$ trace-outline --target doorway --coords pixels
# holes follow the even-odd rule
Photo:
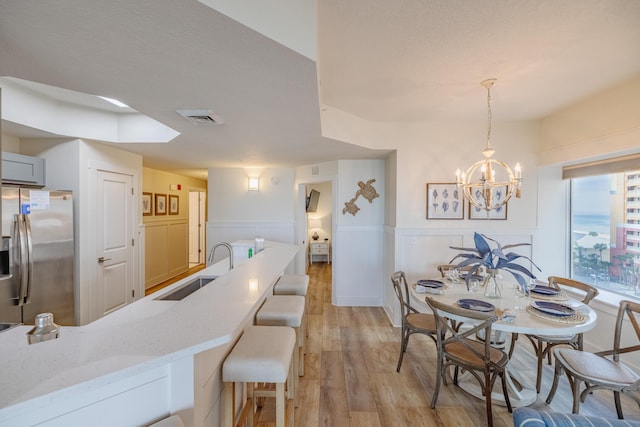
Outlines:
[[[135,297],[134,272],[133,233],[134,211],[133,206],[133,176],[109,171],[98,170],[97,175],[96,204],[96,231],[96,247],[97,261],[96,292],[98,309],[92,316],[92,320],[102,317],[132,302]]]
[[[305,237],[309,243],[306,248],[306,268],[316,263],[327,263],[330,267],[332,262],[333,236],[333,213],[334,209],[333,198],[333,184],[330,180],[324,182],[310,183],[304,184],[305,194],[306,225],[307,224]]]
[[[200,191],[189,191],[189,223],[188,227],[189,231],[189,269],[205,263],[205,232],[204,228],[205,220],[206,192]]]

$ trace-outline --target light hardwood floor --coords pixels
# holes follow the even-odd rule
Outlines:
[[[452,384],[442,387],[436,409],[432,411],[430,404],[435,376],[435,346],[429,338],[412,335],[400,374],[396,372],[399,349],[400,329],[392,327],[382,307],[336,307],[331,304],[331,265],[315,262],[310,267],[309,335],[305,365],[305,375],[299,379],[300,405],[295,411],[295,425],[302,427],[329,426],[395,427],[400,426],[475,426],[487,425],[484,401],[471,396]],[[550,406],[543,403],[552,381],[553,369],[545,365],[542,389],[537,401],[531,407],[536,409],[566,412],[571,412],[571,396],[566,377],[562,377],[558,393]],[[605,392],[598,392],[581,405],[581,414],[616,418],[612,395]],[[535,382],[535,360],[529,343],[520,339],[511,363],[531,382]],[[513,426],[512,417],[504,407],[493,405],[495,427]],[[623,408],[626,418],[640,420],[640,409],[630,398],[622,397]],[[268,405],[262,411],[258,425],[262,427],[275,425],[263,420],[274,420],[273,408]]]

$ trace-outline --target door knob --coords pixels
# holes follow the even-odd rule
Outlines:
[[[112,259],[110,258],[99,257],[98,260],[99,263],[105,263],[103,262],[108,261]]]

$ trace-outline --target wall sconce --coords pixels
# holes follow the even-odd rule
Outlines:
[[[249,291],[253,293],[258,291],[259,287],[259,280],[256,278],[253,278],[249,279]]]
[[[259,177],[249,177],[248,180],[248,190],[251,191],[259,191]]]

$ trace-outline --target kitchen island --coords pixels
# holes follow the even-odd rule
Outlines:
[[[294,245],[266,242],[265,249],[248,261],[228,271],[228,259],[223,260],[195,274],[87,325],[75,327],[61,327],[60,338],[28,346],[26,334],[32,327],[23,325],[0,334],[0,426],[24,426],[42,423],[48,426],[92,425],[119,426],[135,426],[146,425],[172,414],[178,414],[188,426],[218,426],[220,417],[220,368],[224,358],[246,326],[252,323],[256,311],[272,289],[275,282],[291,263],[298,249]],[[213,281],[181,300],[165,300],[161,298],[197,278],[214,278]]]

